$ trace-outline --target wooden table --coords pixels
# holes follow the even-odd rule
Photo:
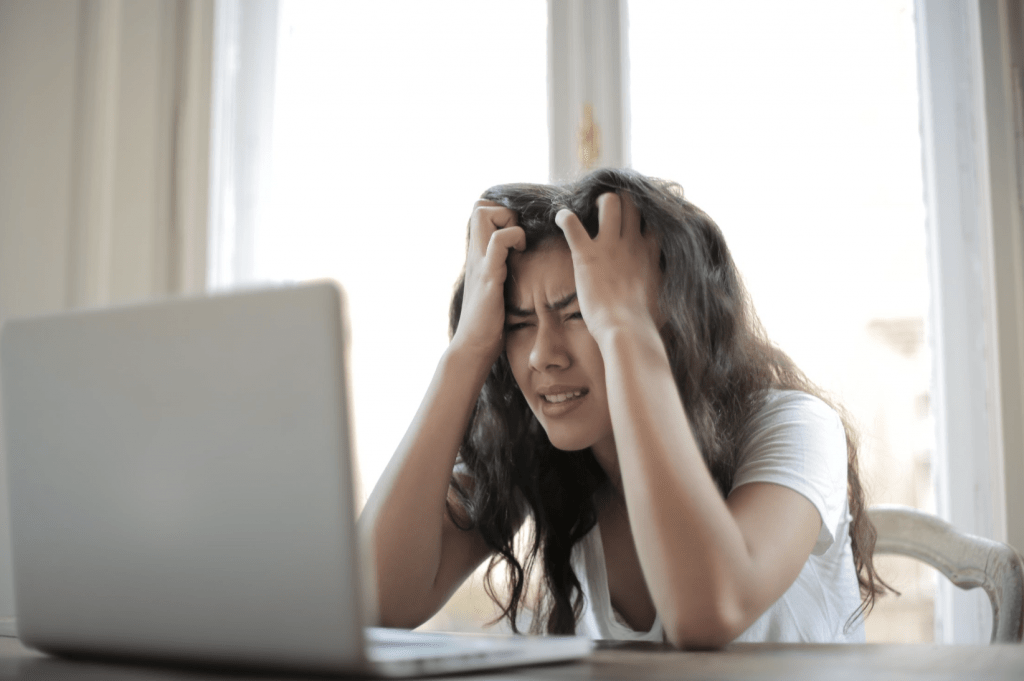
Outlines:
[[[968,680],[989,679],[1024,680],[1024,645],[966,646],[919,645],[810,645],[736,644],[715,652],[682,652],[653,644],[602,645],[592,656],[580,662],[457,676],[460,681],[487,681],[536,679],[553,681],[663,679],[822,680],[883,679],[891,681],[918,679]],[[15,638],[0,638],[0,678],[39,681],[124,681],[132,678],[147,681],[241,681],[247,679],[285,679],[314,677],[228,673],[147,666],[65,660],[49,657],[24,648]]]

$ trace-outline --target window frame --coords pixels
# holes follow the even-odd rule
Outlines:
[[[915,0],[920,72],[922,139],[931,292],[930,333],[933,369],[932,404],[936,429],[934,461],[937,514],[964,531],[1020,546],[1024,545],[1024,514],[1019,500],[1024,489],[1024,420],[1021,413],[1024,359],[1024,287],[1020,197],[1021,151],[1012,159],[1014,133],[1020,136],[1019,117],[1013,121],[1009,17],[1015,4],[1019,24],[1019,0],[964,0],[954,3],[932,3]],[[987,643],[991,620],[988,602],[941,581],[936,601],[936,640],[949,643]],[[1020,90],[1016,90],[1018,112]]]

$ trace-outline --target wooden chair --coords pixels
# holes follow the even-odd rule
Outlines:
[[[1014,549],[1006,544],[962,532],[943,520],[909,507],[894,505],[876,505],[868,509],[868,514],[877,531],[875,554],[896,554],[912,557],[925,562],[938,570],[957,586],[964,589],[983,587],[991,602],[993,617],[992,642],[1021,642],[1024,635],[1024,561]]]

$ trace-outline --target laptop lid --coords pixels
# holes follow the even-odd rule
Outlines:
[[[312,284],[8,321],[0,338],[0,372],[7,443],[17,624],[23,643],[49,652],[82,655],[96,654],[329,671],[362,666],[363,644],[356,551],[345,341],[347,331],[343,294],[334,283]]]

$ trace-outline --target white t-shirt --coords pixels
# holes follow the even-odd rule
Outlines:
[[[863,622],[859,620],[844,632],[847,621],[861,604],[848,529],[850,518],[847,502],[847,456],[845,432],[837,414],[820,399],[798,391],[774,391],[749,425],[740,445],[740,465],[734,477],[733,489],[752,482],[768,482],[791,488],[809,499],[821,516],[822,524],[816,544],[793,585],[736,640],[754,642],[864,642]],[[585,602],[576,634],[598,639],[663,641],[664,634],[659,616],[649,632],[636,632],[617,619],[611,604],[600,531],[596,525],[573,549],[572,564],[583,589]]]

